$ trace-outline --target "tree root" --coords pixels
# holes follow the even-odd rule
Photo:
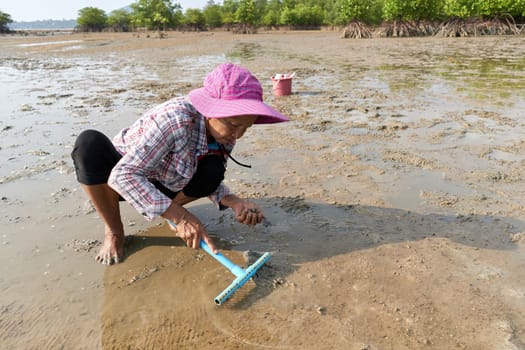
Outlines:
[[[487,19],[466,19],[454,18],[441,23],[429,21],[408,21],[404,22],[398,21],[386,22],[380,26],[374,31],[368,26],[362,22],[353,22],[349,24],[343,29],[342,36],[344,38],[396,37],[410,37],[431,36],[454,37],[466,37],[488,35],[516,35],[525,34],[525,27],[516,24],[512,16],[508,15],[504,15]]]
[[[258,32],[257,31],[256,27],[246,24],[236,24],[231,27],[232,34],[255,34]]]
[[[431,36],[435,34],[439,29],[436,23],[428,21],[410,21],[406,22],[396,21],[391,22],[387,22],[382,25],[376,30],[375,35],[381,37],[406,37],[427,36]]]
[[[362,22],[358,21],[356,21],[349,23],[343,30],[342,34],[342,38],[355,38],[359,39],[364,38],[371,38],[372,36],[372,32],[369,27],[369,26]]]
[[[521,31],[514,21],[514,19],[509,15],[501,17],[496,17],[489,19],[475,19],[471,20],[457,19],[452,19],[442,23],[441,28],[436,34],[437,36],[450,37],[463,37],[487,35],[519,35]]]

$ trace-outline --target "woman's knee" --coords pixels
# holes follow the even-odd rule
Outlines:
[[[109,138],[99,131],[93,130],[85,130],[79,134],[75,142],[71,155],[77,176],[78,181],[87,185],[101,184],[106,182],[112,169],[121,157]]]
[[[71,155],[74,161],[81,161],[92,156],[101,152],[106,148],[108,142],[111,143],[107,137],[102,133],[96,130],[89,129],[81,132],[78,136],[75,142]]]

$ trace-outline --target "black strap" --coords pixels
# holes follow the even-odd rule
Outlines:
[[[219,147],[225,152],[232,161],[239,165],[243,167],[250,168],[253,166],[241,163],[231,156],[231,155],[223,145],[219,143]]]

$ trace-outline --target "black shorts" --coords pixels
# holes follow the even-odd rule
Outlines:
[[[118,152],[109,138],[99,131],[93,130],[84,130],[77,138],[71,155],[74,164],[77,180],[84,185],[96,185],[106,183],[113,168],[123,156]],[[185,195],[189,197],[198,198],[205,197],[213,193],[224,179],[225,169],[223,158],[219,155],[213,154],[209,154],[199,160],[196,172],[190,181],[182,190]],[[168,197],[173,199],[177,193],[172,191],[165,187],[157,181],[151,181],[155,186],[159,190]]]

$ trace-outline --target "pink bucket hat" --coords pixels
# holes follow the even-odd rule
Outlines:
[[[241,66],[230,63],[225,63],[218,66],[210,73],[206,77],[202,88],[192,90],[189,94],[189,98],[194,107],[207,118],[223,118],[236,116],[251,115],[259,116],[254,123],[258,124],[275,123],[289,121],[289,118],[285,116],[263,102],[263,90],[259,81],[247,70]]]

